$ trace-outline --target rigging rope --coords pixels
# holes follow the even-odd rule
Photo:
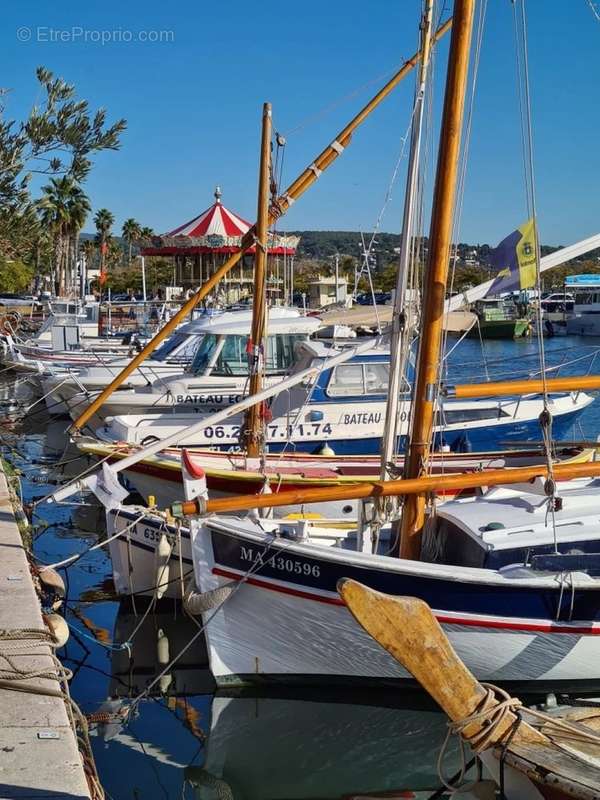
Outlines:
[[[525,0],[520,0],[521,13],[519,18],[516,7],[518,0],[512,0],[517,56],[518,74],[520,70],[519,47],[522,55],[522,74],[517,75],[523,91],[519,94],[523,128],[525,168],[525,181],[528,212],[534,223],[535,277],[535,289],[538,300],[535,316],[542,386],[542,396],[543,408],[539,418],[541,428],[548,475],[545,487],[552,524],[554,543],[554,552],[558,552],[556,521],[556,485],[553,471],[552,416],[550,411],[542,320],[542,309],[539,300],[542,293],[540,240],[538,231],[534,161],[531,103]]]
[[[471,88],[466,118],[464,144],[461,159],[456,196],[456,207],[454,217],[452,236],[453,241],[450,272],[449,293],[453,292],[455,273],[458,257],[458,242],[461,225],[465,194],[468,157],[470,147],[475,98],[487,9],[487,0],[483,0],[479,6],[479,11],[475,41],[475,49],[471,81]],[[443,423],[443,405],[440,401],[441,395],[441,386],[447,373],[447,361],[443,354],[447,351],[448,325],[444,324],[442,332],[442,364],[438,372],[434,419]],[[426,466],[427,475],[432,473],[433,464],[431,458]],[[435,429],[434,427],[432,444],[435,442]],[[447,324],[448,315],[444,313],[444,319]]]

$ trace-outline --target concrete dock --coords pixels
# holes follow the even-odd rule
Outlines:
[[[54,672],[50,646],[35,638],[38,630],[43,638],[48,631],[43,622],[40,606],[13,511],[5,475],[0,465],[0,682],[13,685],[16,689],[0,688],[0,800],[7,798],[91,798],[75,736],[70,724],[65,703],[62,697],[44,695],[44,691],[55,693],[61,688],[57,681],[39,677],[13,678],[21,672]],[[41,693],[23,692],[28,686]]]

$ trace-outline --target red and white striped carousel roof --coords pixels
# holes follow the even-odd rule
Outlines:
[[[249,223],[222,205],[220,188],[215,189],[215,203],[196,217],[166,234],[167,237],[186,236],[194,238],[215,235],[230,237],[237,237],[242,236],[252,227]]]

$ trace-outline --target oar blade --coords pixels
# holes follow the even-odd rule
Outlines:
[[[459,658],[427,604],[423,601],[413,597],[385,595],[353,580],[345,579],[338,583],[338,591],[357,622],[407,670],[438,703],[452,720],[457,720],[469,714],[485,695],[485,691]]]

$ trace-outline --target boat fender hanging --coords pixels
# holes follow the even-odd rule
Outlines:
[[[160,537],[156,551],[157,562],[156,577],[156,598],[161,599],[168,587],[169,582],[170,570],[169,563],[172,551],[171,545],[165,533]]]
[[[62,615],[56,613],[44,614],[44,620],[47,626],[50,630],[56,641],[56,647],[61,648],[65,646],[69,638],[69,628],[68,624]]]
[[[40,570],[38,576],[40,582],[45,590],[60,598],[64,598],[66,593],[65,584],[62,578],[58,572],[51,568],[47,567]]]
[[[163,667],[169,663],[170,659],[170,653],[169,640],[161,627],[157,633],[157,656],[158,664]]]
[[[159,667],[166,668],[170,661],[170,653],[169,640],[161,627],[157,633],[157,659]],[[159,677],[159,686],[161,694],[166,694],[172,683],[173,677],[170,672],[166,672]]]
[[[335,452],[328,444],[324,444],[320,449],[319,451],[319,455],[328,456],[334,456]]]
[[[232,581],[224,585],[205,592],[198,592],[194,583],[192,581],[187,587],[183,599],[183,605],[185,610],[193,616],[196,616],[216,608],[224,603],[229,597],[234,590],[238,582]]]

